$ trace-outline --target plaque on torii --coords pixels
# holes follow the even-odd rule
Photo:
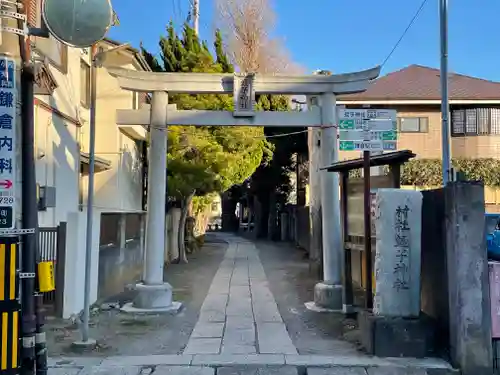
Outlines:
[[[255,97],[254,82],[255,74],[251,73],[234,73],[233,90],[233,94],[234,106],[233,117],[255,117]]]

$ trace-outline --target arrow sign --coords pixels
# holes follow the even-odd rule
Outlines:
[[[8,180],[4,180],[0,181],[0,187],[4,188],[5,189],[10,189],[13,185],[12,181],[7,179]]]

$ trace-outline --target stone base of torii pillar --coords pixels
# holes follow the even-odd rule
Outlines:
[[[182,302],[173,301],[172,292],[172,287],[170,284],[166,283],[158,285],[147,285],[143,283],[140,283],[135,285],[133,289],[137,291],[137,295],[133,302],[125,304],[121,309],[121,311],[131,313],[141,313],[145,314],[150,313],[152,314],[157,313],[176,313],[180,311],[182,307]]]

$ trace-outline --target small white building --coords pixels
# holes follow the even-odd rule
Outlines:
[[[55,303],[57,314],[66,317],[79,312],[83,306],[84,263],[85,257],[86,207],[88,181],[90,93],[90,51],[67,47],[53,38],[47,39],[36,38],[33,53],[45,60],[38,71],[34,115],[35,129],[36,177],[39,188],[39,205],[40,247],[43,258],[49,260],[56,260],[56,293],[46,298],[48,303]],[[140,232],[145,186],[143,162],[146,158],[146,130],[139,126],[118,127],[116,123],[116,110],[125,108],[136,109],[146,97],[121,89],[114,78],[108,74],[105,67],[100,67],[97,75],[96,151],[93,225],[91,302],[95,301],[99,294],[123,289],[123,284],[135,280],[123,280],[130,276],[138,277],[142,268],[142,249],[138,243],[132,257],[122,253],[128,240],[137,240]],[[136,49],[126,48],[105,55],[104,65],[122,66],[128,69],[149,70],[148,65]],[[119,44],[113,41],[105,40],[98,44],[97,49],[102,52]],[[114,286],[108,287],[110,280],[102,277],[102,273],[112,277]],[[105,243],[108,238],[117,238],[114,244]],[[104,254],[102,248],[119,248]]]

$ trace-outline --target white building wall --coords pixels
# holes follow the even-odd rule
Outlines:
[[[37,183],[41,186],[52,186],[56,188],[55,207],[39,212],[39,227],[54,227],[64,220],[67,224],[65,274],[63,312],[65,318],[81,311],[83,307],[83,295],[84,285],[86,233],[86,211],[79,211],[79,195],[80,147],[82,127],[89,123],[89,111],[80,105],[80,61],[82,54],[80,49],[68,48],[67,74],[50,65],[50,70],[58,85],[52,96],[37,96],[34,115],[35,129],[36,175]],[[93,239],[92,243],[91,302],[97,299],[97,278],[99,244],[100,212],[96,212],[94,216]]]
[[[111,169],[95,174],[95,187],[94,204],[96,208],[105,212],[136,212],[141,211],[142,207],[141,201],[142,197],[142,167],[140,161],[140,153],[136,141],[120,130],[116,123],[116,109],[132,109],[134,104],[133,93],[120,88],[115,78],[110,75],[105,68],[98,68],[97,83],[96,146],[96,156],[111,162]],[[82,130],[82,144],[84,153],[89,151],[89,128],[86,124]],[[83,183],[84,199],[84,204],[86,204],[88,178],[85,178]],[[128,69],[138,69],[135,65],[131,64],[122,67]],[[147,134],[143,130],[143,135]]]
[[[79,152],[76,140],[79,130],[77,126],[39,106],[35,106],[36,155],[38,159],[36,163],[36,175],[37,183],[41,186],[53,186],[56,190],[56,200],[54,208],[49,208],[45,211],[39,211],[39,226],[44,227],[55,227],[62,221],[66,221],[68,213],[77,211],[79,198],[78,186]]]
[[[85,270],[86,228],[86,209],[81,212],[72,212],[68,214],[67,219],[66,263],[65,266],[65,288],[63,306],[63,318],[68,318],[75,314],[79,313],[83,310],[84,304]],[[94,303],[97,299],[98,274],[100,221],[101,213],[95,209],[93,216],[92,245],[91,267],[90,280],[90,304]]]
[[[53,96],[40,96],[36,98],[44,103],[35,106],[35,132],[36,142],[35,149],[38,156],[36,163],[36,178],[40,186],[54,186],[56,190],[56,207],[39,212],[39,226],[44,227],[55,227],[62,221],[67,221],[65,276],[65,286],[63,312],[65,318],[80,312],[83,307],[83,300],[86,238],[86,203],[88,178],[83,178],[79,185],[80,152],[89,153],[89,110],[80,105],[81,58],[88,62],[88,55],[77,49],[68,48],[68,73],[64,74],[52,66],[51,71],[58,84]],[[134,140],[120,131],[116,124],[116,109],[133,108],[133,93],[120,89],[115,79],[108,74],[104,67],[98,71],[98,86],[96,136],[96,156],[111,163],[109,171],[95,173],[94,209],[92,239],[91,286],[90,303],[96,302],[98,293],[98,281],[100,218],[102,212],[141,212],[142,186],[141,177],[140,152]],[[83,197],[83,210],[79,211],[80,193]],[[52,111],[48,107],[56,108],[63,116]],[[124,68],[137,69],[133,64]],[[74,124],[70,119],[74,119],[82,125]]]
[[[79,195],[78,177],[79,171],[79,146],[80,128],[74,122],[86,123],[89,116],[88,110],[80,106],[80,59],[81,53],[79,49],[68,48],[68,63],[67,74],[50,65],[50,70],[58,85],[52,96],[37,96],[36,100],[46,104],[35,105],[35,151],[37,156],[36,167],[36,179],[40,186],[52,186],[56,188],[56,207],[39,212],[39,226],[44,227],[55,227],[62,221],[66,221],[68,213],[78,211]],[[50,110],[50,108],[54,108],[65,116],[76,121],[73,122]]]

